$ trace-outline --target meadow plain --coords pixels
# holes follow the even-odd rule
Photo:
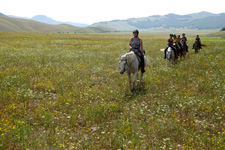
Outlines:
[[[64,149],[160,149],[225,149],[225,38],[202,37],[202,43],[208,46],[195,55],[193,50],[189,49],[186,59],[179,61],[175,67],[167,68],[160,49],[165,47],[167,36],[155,35],[142,35],[147,58],[146,72],[140,89],[136,89],[132,94],[129,90],[127,75],[119,75],[119,56],[128,51],[128,41],[132,35],[112,34],[74,34],[28,33],[0,33],[0,143],[0,149],[49,149],[53,150]],[[194,42],[194,38],[189,38],[189,47]]]

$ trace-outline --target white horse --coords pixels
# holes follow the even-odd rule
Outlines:
[[[170,65],[171,62],[174,66],[175,62],[175,56],[174,52],[170,46],[167,50],[166,55],[167,62],[167,66],[171,66]]]
[[[132,50],[131,52],[129,52],[121,56],[120,59],[119,63],[120,65],[120,73],[123,74],[126,70],[127,76],[128,74],[129,82],[130,90],[132,91],[134,88],[135,82],[138,75],[138,71],[141,69],[139,67],[140,63],[138,59],[138,58]],[[141,77],[140,78],[138,87],[139,86],[140,86],[141,81],[143,77],[143,73],[141,73]],[[134,74],[132,84],[131,86],[131,73],[132,73]],[[144,56],[145,64],[146,66],[146,56]]]

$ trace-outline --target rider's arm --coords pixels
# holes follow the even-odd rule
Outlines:
[[[129,45],[129,49],[132,50],[132,48],[131,43],[132,43],[130,38]]]
[[[170,44],[170,40],[168,38],[167,42],[168,40],[168,45],[167,43],[168,47]]]

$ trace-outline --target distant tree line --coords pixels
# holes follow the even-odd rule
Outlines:
[[[221,31],[225,31],[225,27],[224,26],[221,30]]]

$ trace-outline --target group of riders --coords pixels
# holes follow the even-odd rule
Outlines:
[[[182,37],[180,35],[172,34],[168,35],[171,37],[168,40],[168,44],[164,51],[165,57],[164,55],[164,59],[166,59],[166,53],[168,48],[170,47],[173,49],[175,56],[176,60],[178,57],[178,56],[182,55],[184,50],[185,51],[188,52],[187,36],[186,38],[185,34],[185,32],[184,34],[183,32]],[[133,31],[133,36],[130,40],[129,43],[129,47],[130,51],[132,51],[138,56],[140,60],[140,64],[141,72],[143,73],[145,72],[145,68],[144,59],[145,52],[143,48],[143,44],[142,39],[138,37],[139,33],[138,29]],[[194,43],[192,48],[193,50],[196,43],[198,45],[201,50],[201,41],[199,35],[197,35],[195,41],[195,45]]]
[[[164,51],[164,59],[166,59],[166,53],[168,48],[171,47],[174,52],[176,60],[178,57],[178,56],[182,55],[184,50],[185,51],[188,52],[187,36],[186,38],[185,33],[184,34],[183,32],[182,37],[179,35],[174,34],[170,34],[170,38],[168,40],[168,44],[165,50]],[[193,48],[194,50],[194,47],[196,43],[198,45],[201,50],[201,41],[199,35],[197,35],[195,41],[195,44],[193,44],[192,50]],[[187,48],[184,48],[185,47]]]

